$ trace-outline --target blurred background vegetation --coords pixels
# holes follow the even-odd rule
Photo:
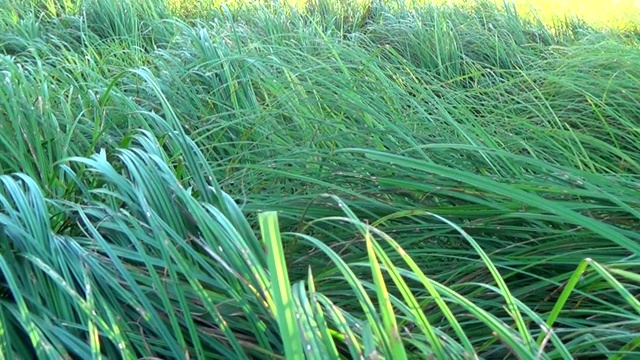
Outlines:
[[[516,8],[522,16],[539,18],[547,24],[567,17],[583,21],[600,28],[613,28],[622,29],[637,28],[639,19],[640,7],[640,2],[636,0],[513,0],[506,1],[502,0],[489,0],[488,2],[500,9],[507,7]],[[190,9],[216,9],[223,5],[234,8],[249,4],[261,3],[266,5],[275,3],[270,0],[249,1],[241,0],[215,0],[211,1],[193,0],[170,0],[169,5],[178,12]],[[469,6],[473,7],[477,1],[459,0],[406,0],[401,3],[407,7],[418,7],[426,5],[449,5],[461,7]],[[314,1],[306,0],[285,0],[283,2],[300,10]],[[342,3],[357,7],[365,5],[372,0],[352,0]]]

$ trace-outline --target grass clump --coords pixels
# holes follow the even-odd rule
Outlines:
[[[486,2],[472,7],[407,5],[403,2],[359,1],[349,5],[317,0],[302,8],[280,3],[194,9],[156,1],[20,2],[0,13],[0,206],[0,352],[10,358],[315,358],[558,359],[583,358],[631,358],[639,354],[640,304],[637,298],[640,245],[638,103],[640,70],[636,37],[575,22],[557,23],[555,28]]]

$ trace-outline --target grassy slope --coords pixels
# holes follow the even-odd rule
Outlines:
[[[461,358],[465,353],[493,359],[515,351],[523,358],[637,353],[640,305],[637,299],[639,232],[638,142],[640,57],[636,37],[598,32],[581,23],[567,23],[552,31],[486,5],[472,9],[403,8],[373,3],[357,7],[322,2],[302,13],[290,9],[261,7],[202,13],[199,19],[178,20],[160,3],[125,1],[119,8],[104,0],[87,1],[83,18],[70,3],[54,17],[39,18],[26,4],[2,13],[1,169],[4,174],[24,173],[32,182],[3,177],[3,239],[0,266],[5,277],[0,346],[3,354],[27,352],[32,343],[44,342],[40,355],[64,354],[70,349],[84,359],[91,354],[177,356],[187,349],[192,356],[259,357],[283,353],[295,338],[314,345],[308,356],[379,354],[393,359],[401,352],[390,334],[400,331],[408,353]],[[303,333],[285,335],[286,313],[279,313],[276,272],[267,247],[271,232],[260,233],[256,212],[278,210],[296,311],[314,315],[289,325]],[[407,281],[386,277],[391,304],[385,303],[372,254],[380,261],[389,260]],[[380,231],[372,243],[365,223]],[[398,322],[383,310],[392,305]]]

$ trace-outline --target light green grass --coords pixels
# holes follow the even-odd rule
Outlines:
[[[194,7],[157,0],[50,2],[15,2],[0,11],[0,333],[0,353],[7,358],[200,358],[215,359],[354,358],[519,359],[630,358],[640,357],[640,306],[637,299],[640,264],[640,133],[638,33],[605,30],[571,18],[548,26],[486,2],[474,7],[408,7],[402,2],[316,2],[300,9],[279,4],[236,7]]]

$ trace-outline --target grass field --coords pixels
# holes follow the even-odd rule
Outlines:
[[[509,0],[487,0],[492,4],[502,9],[506,6],[517,9],[522,16],[539,19],[548,24],[558,21],[563,21],[566,17],[579,19],[599,28],[637,29],[640,19],[640,1],[636,0]],[[205,11],[218,8],[223,5],[233,9],[253,3],[271,4],[275,1],[267,0],[252,1],[236,0],[215,0],[211,1],[195,0],[169,0],[170,5],[178,11],[188,9],[199,9]],[[475,2],[466,0],[406,0],[401,3],[410,8],[427,4],[465,6]],[[314,1],[307,0],[278,0],[300,10]],[[351,0],[341,3],[350,5],[344,7],[360,6],[371,2],[371,0]]]
[[[0,11],[0,350],[6,359],[304,359],[634,359],[640,355],[640,36],[632,26],[571,18],[539,21],[488,2],[457,6],[413,5],[389,1],[317,1],[296,7],[275,3],[206,8],[202,2],[146,0],[9,1]]]

